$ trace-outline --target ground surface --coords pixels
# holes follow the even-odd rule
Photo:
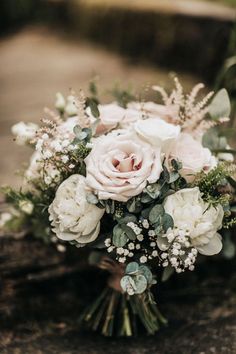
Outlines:
[[[208,263],[199,265],[194,273],[186,273],[173,279],[167,284],[158,284],[156,297],[160,310],[165,314],[169,321],[169,325],[153,337],[147,337],[141,332],[138,338],[128,339],[113,339],[105,338],[93,333],[82,332],[78,325],[77,321],[83,307],[90,303],[100,291],[104,278],[101,271],[88,270],[84,271],[81,253],[79,261],[77,252],[65,254],[59,254],[52,248],[31,239],[18,241],[3,239],[1,243],[0,271],[2,275],[1,279],[0,304],[1,329],[0,334],[0,354],[9,354],[138,354],[234,354],[236,350],[236,290],[235,261],[223,261],[214,257]]]

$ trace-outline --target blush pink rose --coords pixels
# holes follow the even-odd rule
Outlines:
[[[108,134],[97,139],[95,142],[91,152],[85,160],[87,173],[86,180],[87,186],[91,188],[97,195],[99,199],[103,200],[112,199],[118,201],[125,202],[132,197],[141,193],[148,183],[153,183],[157,181],[160,175],[162,168],[160,149],[154,149],[148,144],[138,139],[135,134],[123,134],[115,136],[115,134]]]
[[[128,104],[128,108],[139,111],[140,112],[141,111],[143,115],[144,115],[151,118],[157,118],[162,119],[169,123],[174,123],[178,117],[178,111],[177,107],[173,106],[167,106],[148,101],[149,102],[131,102]]]
[[[98,107],[100,113],[99,117],[100,121],[97,127],[96,134],[100,135],[110,131],[110,130],[114,129],[119,126],[122,127],[126,127],[129,125],[142,117],[142,114],[136,110],[132,109],[126,109],[117,105],[116,103],[110,103],[112,104],[100,105]],[[89,108],[88,111],[89,116],[91,116],[91,112]]]
[[[194,179],[196,174],[202,171],[206,172],[216,166],[216,160],[214,156],[213,156],[208,148],[204,148],[201,143],[193,138],[190,134],[186,133],[181,133],[172,148],[169,159],[174,159],[179,160],[183,165],[180,173],[188,182],[192,182]]]

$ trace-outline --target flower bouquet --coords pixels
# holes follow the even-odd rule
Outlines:
[[[96,300],[80,316],[80,324],[105,335],[132,336],[142,326],[148,334],[152,334],[168,322],[159,311],[152,290],[152,285],[166,279],[174,272],[194,271],[199,255],[212,256],[221,252],[224,240],[219,230],[231,227],[236,223],[236,219],[233,215],[235,182],[234,178],[235,168],[233,155],[226,138],[218,126],[229,120],[230,103],[226,90],[222,89],[216,94],[211,92],[199,100],[197,96],[204,85],[198,83],[189,94],[184,94],[182,86],[176,77],[174,90],[168,94],[162,87],[154,86],[153,90],[162,98],[163,104],[140,100],[125,92],[119,92],[114,103],[104,104],[99,103],[95,84],[91,86],[91,94],[87,96],[81,91],[76,95],[73,91],[66,99],[58,92],[54,112],[46,108],[41,127],[32,123],[18,123],[11,128],[17,144],[33,147],[33,152],[28,168],[24,171],[22,186],[19,191],[3,187],[10,210],[1,215],[1,225],[4,230],[16,231],[23,230],[47,241],[55,243],[59,251],[64,251],[70,243],[79,249],[86,246],[89,251],[89,262],[108,273],[107,285]]]

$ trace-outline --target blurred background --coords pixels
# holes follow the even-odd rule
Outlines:
[[[26,161],[30,152],[26,149],[19,150],[13,143],[10,134],[10,128],[16,121],[39,121],[42,116],[44,106],[53,107],[54,98],[57,91],[67,94],[70,88],[76,90],[87,87],[90,79],[97,75],[100,79],[99,84],[101,97],[107,99],[109,90],[118,81],[123,88],[132,87],[142,89],[147,84],[157,83],[165,86],[172,84],[168,73],[176,72],[187,89],[197,82],[202,81],[209,86],[220,86],[225,78],[225,72],[221,73],[226,59],[235,55],[236,41],[235,27],[236,9],[236,0],[213,0],[208,2],[196,0],[113,0],[0,0],[0,118],[1,130],[0,149],[1,153],[0,172],[0,184],[10,183],[17,184],[18,179],[14,174],[15,167]],[[235,56],[227,80],[227,84],[231,91],[235,90]]]
[[[158,84],[169,88],[172,84],[171,75],[176,72],[186,90],[201,81],[206,84],[207,89],[227,88],[232,100],[232,126],[235,126],[236,90],[236,0],[29,0],[0,0],[0,184],[19,185],[19,178],[13,173],[30,157],[31,151],[24,147],[20,148],[14,144],[10,130],[12,125],[20,120],[38,122],[43,116],[43,107],[53,107],[56,92],[69,93],[70,88],[76,91],[82,88],[86,90],[91,79],[97,77],[100,96],[105,102],[111,97],[109,92],[116,83],[122,88],[146,89],[147,85]],[[0,354],[7,354],[90,354],[98,353],[159,354],[201,354],[232,354],[236,352],[236,320],[235,277],[232,270],[233,262],[224,260],[210,260],[213,265],[179,279],[176,288],[172,285],[160,290],[158,297],[172,326],[158,338],[132,340],[128,344],[122,340],[106,342],[99,337],[78,335],[76,321],[81,298],[90,299],[92,295],[89,282],[89,273],[83,274],[80,270],[77,248],[73,255],[61,254],[33,239],[14,240],[0,239],[0,316],[4,325],[0,333]],[[102,285],[99,277],[94,287]],[[147,95],[153,95],[148,90]]]

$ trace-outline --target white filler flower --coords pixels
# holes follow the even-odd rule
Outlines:
[[[74,240],[78,242],[78,244],[82,246],[97,239],[100,229],[100,220],[104,213],[104,209],[101,209],[94,205],[87,202],[86,197],[86,192],[85,177],[76,174],[71,176],[62,183],[57,190],[55,198],[51,205],[49,207],[49,212],[50,216],[49,219],[58,238],[66,241],[70,241]]]
[[[204,255],[213,255],[219,253],[222,248],[221,236],[217,232],[222,226],[222,222],[224,214],[222,206],[218,205],[217,207],[209,206],[201,197],[201,193],[198,187],[181,190],[167,197],[164,203],[165,212],[171,215],[174,221],[174,226],[183,229],[188,230],[192,246],[196,247],[199,252]]]
[[[12,126],[11,130],[14,136],[15,136],[16,142],[19,145],[24,145],[34,138],[36,132],[39,127],[38,125],[33,123],[28,123],[20,122]]]

